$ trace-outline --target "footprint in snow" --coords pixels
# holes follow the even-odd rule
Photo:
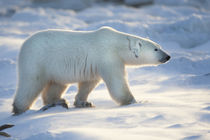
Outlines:
[[[182,140],[200,140],[201,139],[201,135],[195,135],[193,136],[188,136],[183,138]]]
[[[206,106],[208,107],[203,108],[203,110],[207,110],[210,111],[210,106]]]
[[[202,115],[201,113],[200,120],[200,121],[210,123],[210,113],[203,113]]]
[[[172,125],[167,127],[168,128],[180,128],[184,127],[180,124],[176,124]]]
[[[150,118],[143,121],[142,122],[142,123],[146,123],[150,122],[159,121],[165,120],[165,119],[163,115],[157,115],[155,116]]]

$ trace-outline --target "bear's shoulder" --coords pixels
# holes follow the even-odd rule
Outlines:
[[[119,32],[111,27],[107,26],[102,26],[102,27],[97,30],[97,31],[104,32]]]

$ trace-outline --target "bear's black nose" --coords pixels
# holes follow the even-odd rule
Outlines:
[[[171,57],[169,56],[167,56],[166,58],[167,62]]]

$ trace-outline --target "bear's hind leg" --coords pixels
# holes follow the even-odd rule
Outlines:
[[[53,82],[50,82],[45,88],[42,93],[42,97],[44,105],[47,105],[41,110],[45,110],[49,108],[50,107],[56,106],[57,105],[61,105],[66,108],[68,108],[68,106],[65,100],[66,99],[62,99],[62,96],[65,92],[68,87],[68,85],[64,85]]]
[[[19,82],[17,89],[13,103],[13,113],[16,114],[20,114],[24,112],[30,108],[30,107],[38,96],[44,87],[44,84],[39,80],[32,78],[28,78],[26,79],[22,78],[22,79],[20,77],[18,84]],[[24,79],[24,82],[23,80]]]
[[[79,90],[75,98],[74,106],[77,107],[92,107],[92,103],[88,102],[87,101],[88,96],[89,94],[95,87],[99,81],[100,80],[96,80],[92,81],[88,81],[79,83],[78,88],[79,86]]]

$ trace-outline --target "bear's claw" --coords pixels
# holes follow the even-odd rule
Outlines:
[[[52,107],[59,106],[61,106],[67,109],[69,108],[68,105],[64,99],[63,99],[59,100],[59,101],[55,103],[49,104],[41,108],[40,110],[44,111]]]
[[[78,101],[80,102],[76,101],[75,100],[74,105],[75,107],[80,108],[93,107],[95,106],[90,102],[84,101]]]

